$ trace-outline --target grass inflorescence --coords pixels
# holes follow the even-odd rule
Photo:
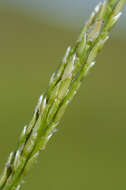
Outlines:
[[[83,28],[78,38],[73,47],[68,47],[67,51],[58,68],[56,72],[52,74],[48,87],[45,93],[40,96],[39,100],[34,112],[33,117],[31,121],[28,125],[23,128],[16,151],[10,153],[10,155],[0,179],[0,190],[19,190],[23,181],[24,177],[35,161],[42,150],[45,149],[46,145],[51,137],[56,131],[58,125],[67,107],[77,92],[83,80],[90,70],[95,64],[97,55],[104,45],[109,38],[109,33],[111,29],[119,19],[121,15],[121,11],[125,3],[125,0],[107,0],[97,6],[93,12],[90,18]]]

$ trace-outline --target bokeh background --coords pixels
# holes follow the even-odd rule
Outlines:
[[[45,151],[42,152],[38,162],[26,178],[23,189],[32,190],[36,189],[53,190],[75,190],[79,189],[94,190],[112,190],[124,189],[126,186],[126,94],[126,33],[126,9],[124,9],[124,13],[121,19],[112,32],[112,36],[98,57],[96,66],[86,79],[79,92],[72,103],[67,110],[65,115],[60,125],[59,130],[50,141]],[[39,95],[46,89],[50,77],[53,71],[55,71],[68,45],[72,44],[76,38],[82,26],[88,17],[94,6],[100,0],[77,0],[56,0],[52,1],[46,0],[24,0],[20,1],[16,0],[1,0],[0,3],[0,172],[10,152],[16,147],[17,140],[23,126],[28,123],[30,120]]]

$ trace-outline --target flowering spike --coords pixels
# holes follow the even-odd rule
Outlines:
[[[124,0],[106,0],[105,2],[101,3],[96,7],[89,20],[83,28],[73,48],[69,47],[66,52],[65,56],[62,61],[56,72],[51,77],[47,91],[41,96],[39,100],[32,119],[30,123],[27,127],[25,126],[22,133],[19,141],[19,145],[16,150],[15,154],[11,153],[11,154],[0,179],[0,190],[19,190],[21,182],[27,170],[29,170],[38,156],[41,150],[45,149],[46,145],[53,134],[63,115],[67,107],[77,92],[84,78],[95,64],[96,57],[99,52],[102,48],[108,39],[110,29],[111,29],[121,16],[121,11],[126,1]]]

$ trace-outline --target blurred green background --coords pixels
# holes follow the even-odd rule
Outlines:
[[[74,100],[67,110],[65,115],[60,125],[59,130],[51,139],[45,151],[42,152],[38,162],[26,178],[23,189],[31,190],[35,189],[54,190],[75,190],[79,189],[94,190],[112,190],[124,189],[126,185],[126,101],[126,90],[125,86],[126,78],[126,36],[125,21],[122,25],[118,24],[112,32],[111,38],[103,50],[98,57],[96,66],[86,79]],[[10,7],[8,4],[0,5],[0,119],[0,171],[9,154],[16,146],[18,138],[23,126],[29,123],[36,103],[39,96],[47,87],[49,79],[53,71],[55,71],[63,56],[68,45],[72,44],[79,32],[79,28],[65,25],[61,20],[60,24],[53,22],[47,22],[46,18],[46,14],[39,19],[33,15],[26,15],[23,10],[19,10],[15,5]],[[87,17],[84,13],[83,23]],[[47,18],[49,16],[47,11]]]

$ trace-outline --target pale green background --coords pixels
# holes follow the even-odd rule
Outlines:
[[[69,107],[61,123],[59,130],[50,141],[45,151],[42,153],[38,162],[26,178],[23,189],[32,190],[36,189],[53,190],[106,190],[123,190],[126,186],[126,94],[126,44],[125,27],[120,28],[120,24],[118,24],[112,32],[112,36],[102,52],[98,57],[96,66],[86,79],[77,95],[72,103]],[[34,107],[40,94],[46,89],[50,77],[53,71],[55,71],[68,45],[72,44],[76,38],[82,25],[80,25],[75,31],[72,26],[67,29],[67,25],[56,25],[54,22],[50,23],[43,17],[40,19],[26,14],[14,5],[10,8],[7,4],[1,5],[0,8],[0,119],[0,170],[1,170],[8,156],[10,151],[14,150],[22,127],[30,121]],[[86,17],[81,18],[84,23]]]

